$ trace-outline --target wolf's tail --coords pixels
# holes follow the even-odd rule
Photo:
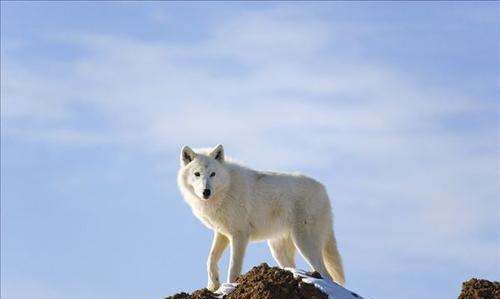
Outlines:
[[[335,237],[333,230],[332,229],[328,238],[323,251],[323,256],[326,266],[328,272],[335,282],[343,286],[345,283],[345,279],[343,267],[341,257],[338,250]]]

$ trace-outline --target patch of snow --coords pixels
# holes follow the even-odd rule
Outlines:
[[[237,287],[238,283],[222,283],[218,290],[214,293],[218,295],[217,297],[222,298],[223,296],[228,294],[234,291],[235,288]]]
[[[305,271],[292,268],[284,268],[293,273],[295,277],[301,277],[303,282],[309,283],[314,285],[323,292],[328,295],[329,299],[364,299],[364,298],[355,293],[328,279],[320,279],[312,277]]]

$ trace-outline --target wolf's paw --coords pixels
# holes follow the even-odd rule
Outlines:
[[[220,282],[218,281],[209,281],[207,285],[207,289],[213,292],[215,292],[218,288],[219,290],[220,284]]]

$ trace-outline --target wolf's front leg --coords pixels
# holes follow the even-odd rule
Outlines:
[[[248,234],[240,232],[230,237],[231,247],[231,256],[228,277],[228,282],[235,282],[237,276],[241,273],[243,261],[245,253],[249,240]]]
[[[218,262],[224,250],[227,246],[229,242],[228,238],[221,234],[215,231],[212,245],[207,262],[208,278],[207,289],[214,291],[218,289],[220,285],[218,266]]]

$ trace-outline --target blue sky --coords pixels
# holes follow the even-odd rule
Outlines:
[[[227,154],[255,168],[304,172],[325,183],[333,202],[338,240],[344,259],[348,287],[369,298],[440,298],[457,297],[461,282],[471,277],[500,278],[499,68],[499,45],[500,23],[498,3],[439,2],[231,3],[35,2],[2,2],[1,21],[1,265],[2,299],[156,298],[206,285],[205,263],[212,234],[195,219],[177,191],[175,179],[181,145],[210,146],[223,142]],[[264,242],[249,247],[244,270],[264,261],[275,265]],[[225,278],[227,253],[220,266]]]

